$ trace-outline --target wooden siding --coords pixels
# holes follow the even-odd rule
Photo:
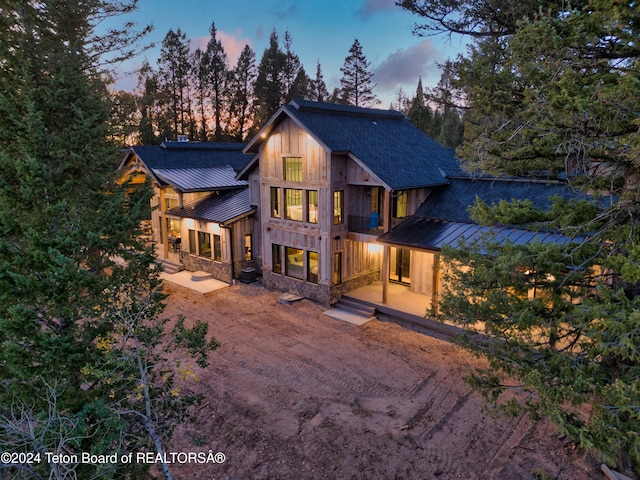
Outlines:
[[[435,288],[436,272],[434,269],[436,264],[435,259],[435,253],[413,250],[411,252],[411,278],[410,291],[430,296],[435,294]]]

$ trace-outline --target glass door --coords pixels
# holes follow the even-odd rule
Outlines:
[[[395,282],[407,284],[410,284],[410,269],[411,251],[408,249],[390,247],[389,268],[389,280]]]

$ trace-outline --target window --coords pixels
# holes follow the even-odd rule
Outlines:
[[[201,257],[211,258],[211,234],[207,232],[198,231],[198,255]]]
[[[284,181],[291,181],[302,182],[302,157],[283,157]]]
[[[304,272],[304,254],[303,250],[295,248],[289,247],[285,247],[285,274],[288,276],[299,279],[304,280],[305,277]]]
[[[277,218],[281,218],[280,199],[280,193],[281,189],[278,187],[271,187],[270,192],[271,190],[271,217]]]
[[[396,195],[394,196],[393,201],[393,218],[403,218],[407,216],[407,196],[408,196],[406,191],[398,191]]]
[[[188,231],[189,241],[189,253],[193,255],[197,255],[197,251],[196,234],[195,230],[190,230]]]
[[[179,202],[177,198],[166,198],[165,196],[165,211],[169,210],[178,206],[179,204]]]
[[[333,277],[333,284],[338,285],[342,283],[342,252],[338,252],[334,254]]]
[[[213,242],[214,248],[213,252],[214,256],[213,255],[214,260],[219,261],[223,260],[222,259],[221,248],[221,236],[219,235],[215,235],[214,233],[213,238]]]
[[[168,235],[170,237],[180,237],[180,220],[178,219],[170,218],[166,218],[166,222]]]
[[[252,243],[252,235],[250,234],[246,234],[245,233],[244,238],[244,239],[245,261],[249,261],[253,260]]]
[[[302,199],[303,191],[298,189],[285,189],[285,218],[288,219],[298,221],[302,221]]]
[[[308,251],[307,254],[307,281],[313,283],[318,283],[318,274],[319,270],[318,257],[318,252]]]
[[[340,190],[334,192],[334,224],[342,224],[344,221],[343,217],[344,203],[344,192]]]
[[[318,190],[306,190],[307,204],[307,210],[306,221],[310,223],[318,223]]]
[[[272,272],[280,274],[282,273],[282,246],[277,244],[272,244]]]

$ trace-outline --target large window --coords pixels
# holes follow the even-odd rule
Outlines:
[[[199,231],[197,234],[198,236],[198,255],[207,258],[211,258],[211,233]]]
[[[222,259],[221,239],[221,235],[215,235],[214,233],[213,238],[213,243],[214,247],[213,252],[213,256],[214,260],[219,261],[223,260]]]
[[[295,189],[285,189],[285,218],[290,220],[303,221],[303,209],[302,211],[303,206],[302,202],[303,194],[303,190]]]
[[[300,249],[289,247],[285,247],[285,274],[288,276],[304,280],[305,279],[304,268],[304,253],[302,249]]]
[[[334,192],[334,224],[342,224],[344,221],[344,192],[341,190]]]
[[[318,223],[318,190],[306,190],[307,202],[307,221],[310,223]]]
[[[271,217],[277,218],[281,218],[280,198],[280,194],[281,190],[279,187],[270,187],[271,205]]]
[[[318,283],[318,275],[319,271],[318,258],[318,252],[308,251],[307,254],[307,281],[313,283]]]
[[[280,274],[282,273],[282,246],[277,244],[272,244],[272,272]]]
[[[302,157],[283,157],[284,181],[291,181],[302,182]]]

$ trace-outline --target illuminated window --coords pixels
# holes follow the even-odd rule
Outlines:
[[[252,241],[252,235],[250,234],[245,234],[244,238],[245,260],[245,261],[249,261],[253,260]]]
[[[407,216],[407,191],[398,191],[393,198],[393,218],[403,218]]]
[[[302,201],[303,191],[298,189],[285,189],[285,218],[290,220],[301,221],[303,220],[302,211],[303,206]]]
[[[318,190],[310,190],[306,192],[307,196],[307,221],[310,223],[318,223]]]
[[[272,272],[280,274],[282,273],[282,246],[277,244],[272,244]]]
[[[207,232],[203,232],[199,231],[198,234],[198,254],[200,257],[211,258],[211,234]]]
[[[271,217],[277,218],[281,218],[280,199],[280,193],[281,189],[278,187],[271,187],[270,191],[271,193]]]
[[[222,259],[221,248],[221,236],[219,235],[213,235],[213,243],[214,247],[213,251],[214,257],[213,255],[214,260],[219,261],[223,260]]]
[[[302,157],[283,157],[284,181],[293,181],[302,182]]]
[[[307,281],[313,283],[318,283],[319,264],[318,261],[318,253],[310,251],[307,254]]]
[[[189,253],[193,255],[197,255],[196,230],[189,230],[188,234],[189,236]]]
[[[304,280],[305,276],[304,267],[304,253],[302,249],[300,249],[289,247],[285,247],[285,273],[287,276]]]
[[[342,224],[344,221],[343,215],[344,205],[344,192],[340,190],[334,192],[334,224]]]

